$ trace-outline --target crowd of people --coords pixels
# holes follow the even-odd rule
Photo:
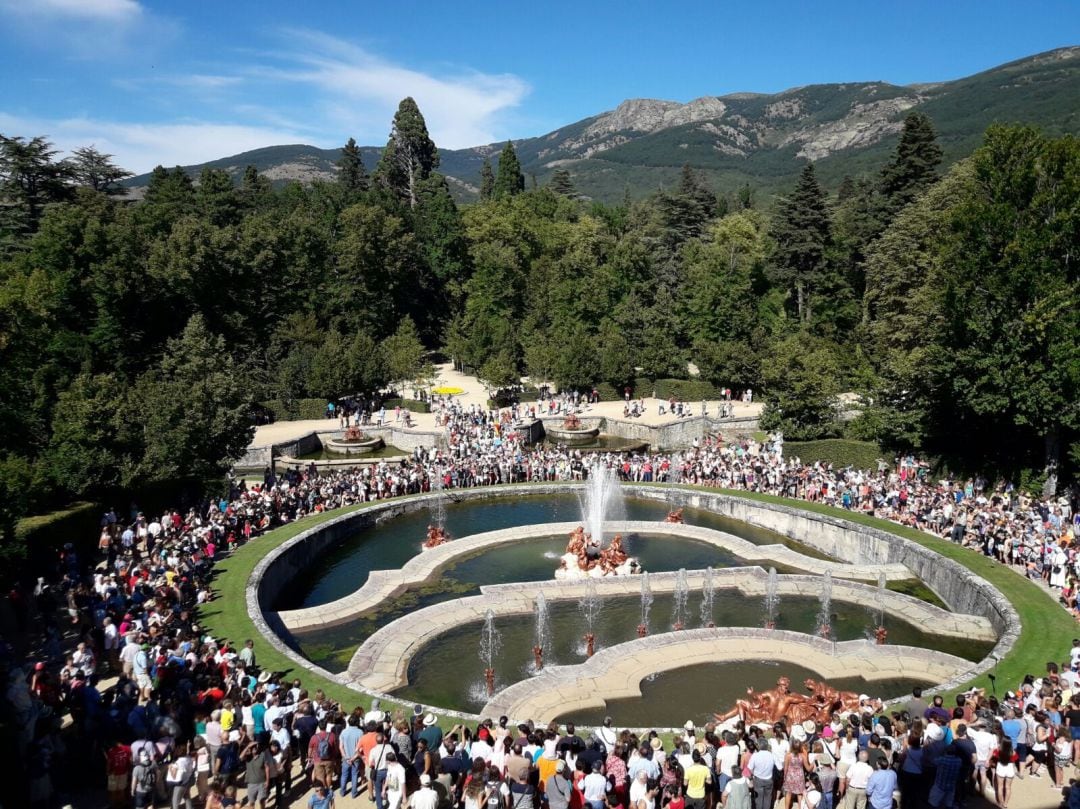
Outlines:
[[[70,545],[60,553],[54,577],[44,576],[32,592],[14,588],[7,604],[22,634],[39,639],[29,671],[10,643],[1,649],[28,806],[46,806],[104,774],[110,805],[231,807],[237,802],[282,805],[294,787],[342,785],[354,793],[367,780],[380,807],[430,809],[451,799],[467,809],[538,809],[541,796],[551,809],[620,805],[643,809],[723,807],[770,809],[766,780],[775,779],[787,809],[829,809],[839,800],[848,809],[887,809],[888,772],[899,778],[902,805],[961,806],[968,790],[993,784],[999,805],[1007,808],[1012,777],[1051,775],[1056,789],[1080,754],[1080,642],[1065,662],[1016,686],[1005,698],[971,698],[951,710],[917,703],[881,716],[838,716],[827,726],[690,730],[665,749],[658,736],[601,729],[585,743],[569,728],[460,727],[444,735],[431,714],[404,717],[356,708],[346,713],[320,693],[259,667],[254,643],[211,637],[199,626],[199,611],[214,601],[214,562],[269,529],[348,504],[426,491],[533,481],[581,480],[595,462],[614,468],[623,480],[686,483],[770,493],[876,515],[971,546],[1055,587],[1068,608],[1076,612],[1078,516],[1067,499],[1029,498],[1010,485],[932,479],[927,466],[909,457],[873,470],[837,469],[785,456],[782,439],[728,441],[707,437],[681,453],[588,454],[565,447],[527,445],[519,425],[529,406],[493,411],[436,400],[436,416],[448,439],[446,448],[416,449],[409,459],[320,473],[316,468],[267,473],[258,485],[234,479],[228,494],[195,507],[148,516],[136,508],[102,515],[97,558],[85,559]],[[313,807],[327,806],[333,795],[312,792]],[[60,733],[60,717],[69,715],[75,735]],[[108,688],[99,686],[104,675],[117,680]]]

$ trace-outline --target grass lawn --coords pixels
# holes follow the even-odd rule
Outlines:
[[[905,537],[963,565],[992,584],[1011,601],[1020,617],[1024,630],[1012,650],[998,665],[994,672],[1001,683],[1001,693],[1016,686],[1026,674],[1041,675],[1048,661],[1060,662],[1066,657],[1072,638],[1078,634],[1077,623],[1056,601],[1038,586],[1003,565],[976,552],[912,529],[881,520],[823,505],[753,493],[685,486],[707,492],[718,492],[755,501],[780,504],[838,517]],[[368,705],[371,698],[303,669],[260,639],[245,607],[245,586],[253,570],[263,556],[299,533],[341,515],[372,507],[386,501],[377,501],[322,514],[272,531],[240,548],[215,566],[216,598],[201,610],[200,623],[205,632],[216,638],[241,643],[249,637],[255,640],[258,663],[261,667],[299,677],[310,692],[320,689],[349,710],[357,704]],[[963,687],[990,687],[989,679],[983,674]]]

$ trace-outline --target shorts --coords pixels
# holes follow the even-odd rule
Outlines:
[[[328,784],[332,783],[335,773],[335,769],[332,762],[320,762],[313,765],[312,778]]]
[[[127,774],[120,774],[118,775],[108,775],[107,780],[107,789],[109,792],[126,790],[128,783],[128,778]]]
[[[136,676],[136,682],[137,686],[141,689],[147,689],[151,688],[152,684],[148,675],[142,674]]]
[[[1074,726],[1070,728],[1070,733],[1072,741],[1080,741],[1080,726]]]
[[[253,784],[247,784],[246,799],[247,803],[253,805],[256,801],[265,802],[268,796],[268,785],[264,782]]]

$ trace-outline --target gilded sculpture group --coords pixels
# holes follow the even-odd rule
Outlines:
[[[810,693],[806,695],[791,691],[789,677],[779,677],[776,687],[756,693],[752,687],[747,690],[748,698],[737,700],[733,708],[724,713],[715,714],[716,721],[723,722],[737,717],[747,724],[773,723],[783,720],[800,723],[809,719],[821,723],[827,723],[831,720],[833,713],[858,712],[864,707],[864,701],[855,692],[841,691],[823,682],[808,678],[804,681],[804,686]],[[866,704],[880,709],[880,700],[865,700]]]

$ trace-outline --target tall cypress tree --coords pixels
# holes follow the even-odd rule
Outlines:
[[[555,193],[572,198],[577,196],[576,189],[568,171],[564,169],[558,169],[553,174],[547,186]]]
[[[507,197],[515,195],[524,190],[524,178],[516,152],[511,142],[507,141],[500,155],[497,173],[494,188],[494,196],[499,197]]]
[[[360,148],[356,143],[355,139],[350,137],[342,150],[342,155],[338,163],[340,170],[338,177],[338,182],[350,199],[367,190],[370,182],[362,159]]]
[[[938,143],[932,121],[923,112],[914,111],[906,117],[898,146],[890,163],[882,170],[881,189],[885,200],[887,219],[891,219],[894,214],[908,204],[938,179],[938,169],[942,160],[942,149]]]
[[[813,298],[815,291],[826,279],[826,251],[831,242],[831,226],[824,192],[817,181],[812,162],[808,163],[801,174],[793,194],[781,203],[775,226],[776,249],[774,257],[773,275],[779,281],[788,285],[795,293],[797,314],[800,322],[807,324],[811,321],[813,312]]]
[[[494,194],[495,184],[495,176],[489,158],[485,157],[481,168],[480,179],[480,197],[482,201],[490,200]]]
[[[419,203],[420,184],[430,176],[431,172],[439,166],[439,155],[435,145],[429,136],[425,121],[416,103],[410,96],[401,101],[394,117],[391,135],[381,157],[375,173],[375,178],[379,185],[407,203],[412,209]]]

